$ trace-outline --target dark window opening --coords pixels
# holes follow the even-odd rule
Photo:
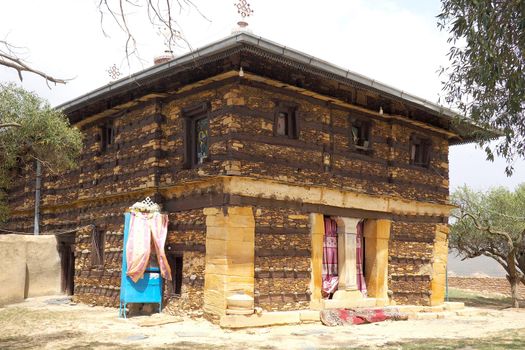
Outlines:
[[[428,167],[430,163],[430,157],[431,143],[429,139],[412,136],[410,144],[410,160],[411,164],[418,166],[424,167]]]
[[[104,265],[104,253],[105,237],[105,233],[102,231],[94,230],[92,234],[91,251],[91,266],[100,266]]]
[[[105,123],[101,128],[101,149],[103,152],[107,150],[114,144],[115,140],[115,129],[113,125],[113,123]]]
[[[168,262],[170,266],[172,278],[172,294],[179,296],[181,295],[182,283],[182,279],[183,257],[181,253],[174,253],[166,255],[168,256]]]
[[[204,163],[210,160],[209,149],[209,118],[207,114],[209,103],[203,103],[184,110],[183,114],[185,126],[185,168],[191,168]]]
[[[202,118],[195,121],[195,140],[194,144],[196,157],[194,161],[198,164],[202,164],[208,159],[209,155],[209,136],[208,138],[209,130],[209,122],[208,118]]]
[[[350,142],[353,147],[358,150],[367,150],[371,148],[370,135],[371,126],[370,122],[365,121],[361,120],[351,120],[350,137]]]
[[[274,134],[277,136],[281,136],[290,138],[297,139],[299,134],[298,129],[297,117],[296,108],[293,106],[279,106],[276,112],[274,124]]]

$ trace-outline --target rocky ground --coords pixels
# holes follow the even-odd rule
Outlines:
[[[520,348],[525,345],[525,312],[500,308],[506,306],[507,299],[493,299],[497,302],[487,304],[491,309],[476,307],[447,313],[445,318],[425,317],[421,320],[391,321],[373,324],[354,326],[328,327],[318,324],[297,325],[239,330],[224,330],[202,319],[181,318],[160,314],[119,319],[116,309],[73,304],[63,296],[28,299],[22,303],[0,308],[0,349],[118,349],[153,348],[198,349],[324,349],[332,348],[347,349],[387,347],[392,349],[451,348],[481,348],[488,344],[493,348]],[[467,293],[455,291],[455,295],[466,300],[476,300],[479,307],[480,301]]]

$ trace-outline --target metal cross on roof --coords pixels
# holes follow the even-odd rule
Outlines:
[[[252,15],[254,11],[251,9],[250,5],[247,0],[239,0],[238,2],[233,5],[237,8],[238,13],[240,14],[243,19]]]
[[[121,73],[116,64],[113,64],[112,66],[108,68],[107,72],[111,79],[114,80],[118,79],[121,75]]]

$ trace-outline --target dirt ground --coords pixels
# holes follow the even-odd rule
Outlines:
[[[355,326],[327,327],[320,324],[297,325],[239,330],[225,330],[202,319],[186,319],[160,314],[119,319],[117,310],[112,308],[92,307],[81,304],[73,305],[63,296],[34,298],[0,309],[0,349],[122,349],[149,348],[198,349],[321,349],[335,348],[346,349],[387,347],[393,349],[410,348],[422,348],[422,344],[431,344],[438,340],[441,348],[478,348],[461,341],[475,339],[479,343],[488,343],[497,338],[505,344],[514,344],[514,340],[525,338],[525,311],[472,308],[465,309],[460,316],[453,314],[441,319],[394,321]]]

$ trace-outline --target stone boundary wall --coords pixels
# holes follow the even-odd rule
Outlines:
[[[511,292],[510,285],[506,278],[490,277],[448,277],[448,284],[449,288],[457,288],[457,289],[473,291],[483,293],[498,293],[507,296],[511,296]],[[520,298],[525,298],[525,285],[521,284],[518,288]]]

